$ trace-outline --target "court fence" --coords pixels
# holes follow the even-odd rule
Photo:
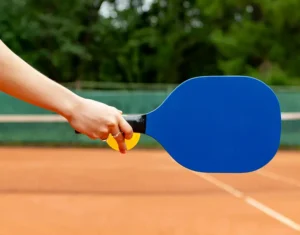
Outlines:
[[[76,135],[70,125],[62,118],[50,112],[23,102],[0,92],[1,107],[0,112],[0,143],[3,145],[22,145],[62,146],[93,146],[104,147],[108,145],[100,141],[91,140],[87,137],[83,135]],[[169,94],[170,90],[113,90],[109,91],[105,90],[79,90],[75,92],[84,97],[100,101],[116,107],[127,114],[146,113],[158,107]],[[300,146],[300,88],[287,88],[275,87],[274,90],[280,102],[282,114],[282,128],[281,147],[296,147]],[[137,147],[161,147],[156,141],[150,137],[143,135]]]

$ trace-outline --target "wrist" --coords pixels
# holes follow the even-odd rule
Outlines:
[[[80,105],[81,103],[83,98],[73,93],[70,93],[72,94],[68,97],[67,97],[65,101],[59,103],[59,104],[58,108],[57,113],[64,117],[68,120],[70,120],[74,115],[74,114]]]

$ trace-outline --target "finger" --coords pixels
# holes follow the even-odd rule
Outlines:
[[[87,134],[88,137],[93,140],[99,139],[103,141],[106,141],[108,137],[109,133],[108,132],[106,133],[99,132],[101,133],[95,133]]]
[[[119,148],[119,151],[122,153],[126,153],[127,148],[126,147],[125,140],[122,133],[119,128],[120,127],[116,126],[114,128],[113,126],[111,133],[114,138],[118,144]]]
[[[94,140],[99,139],[99,134],[95,132],[91,132],[86,134],[90,139]]]
[[[120,115],[119,118],[119,126],[121,131],[126,139],[131,139],[133,135],[133,130],[129,123],[125,120],[123,116]]]
[[[106,141],[108,139],[109,135],[109,133],[107,132],[103,133],[102,132],[99,136],[99,139],[103,140],[101,141]]]
[[[98,139],[98,136],[94,134],[87,134],[87,135],[90,139],[94,140]]]

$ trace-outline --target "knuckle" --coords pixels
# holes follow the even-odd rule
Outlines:
[[[117,137],[117,141],[118,141],[122,143],[124,142],[124,138],[122,134]]]
[[[108,129],[106,129],[102,131],[101,134],[101,135],[106,136],[108,136],[110,133]]]
[[[120,134],[115,138],[117,142],[122,143],[124,143],[124,138],[122,133]]]
[[[99,133],[99,138],[103,140],[108,138],[109,133],[110,132],[107,131]]]
[[[119,115],[120,112],[119,111],[116,107],[112,106],[110,106],[111,110],[114,115]]]
[[[133,135],[132,133],[126,133],[125,138],[127,139],[131,139]]]
[[[99,138],[103,141],[107,140],[107,137],[106,136],[102,136]]]
[[[120,110],[115,107],[113,107],[114,112],[119,115],[120,111]]]
[[[113,109],[115,113],[119,113],[119,110],[115,107],[113,107]]]
[[[103,134],[101,135],[106,134],[104,135],[109,134],[109,129],[107,127],[103,127],[99,129],[99,133]]]
[[[111,118],[111,119],[107,121],[107,126],[110,127],[115,127],[117,124],[117,120],[115,118]]]

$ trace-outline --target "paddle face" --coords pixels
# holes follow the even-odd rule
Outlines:
[[[271,89],[259,80],[250,77],[240,76],[209,76],[189,79],[176,88],[157,109],[147,114],[146,128],[145,133],[158,141],[176,162],[191,170],[202,172],[217,173],[242,173],[254,171],[266,165],[275,155],[280,144],[281,124],[281,116],[279,102]]]

